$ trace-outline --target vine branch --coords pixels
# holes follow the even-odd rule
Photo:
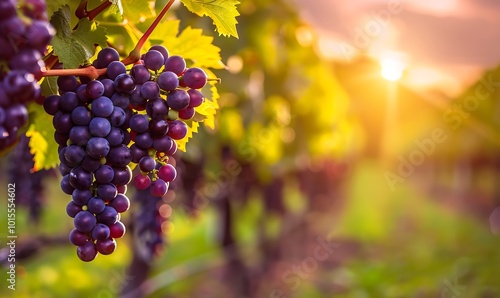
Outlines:
[[[174,1],[175,0],[170,0],[161,11],[147,30],[139,40],[136,45],[134,49],[129,53],[128,57],[127,57],[121,61],[126,65],[128,65],[136,62],[140,59],[141,53],[142,48],[149,37],[158,24],[172,5]]]
[[[106,68],[98,69],[93,66],[88,66],[90,67],[75,69],[49,69],[41,73],[43,77],[54,76],[84,76],[88,77],[92,79],[96,79],[100,76],[106,74]]]

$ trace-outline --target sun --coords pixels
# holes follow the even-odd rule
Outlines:
[[[405,69],[405,63],[400,59],[394,57],[392,58],[385,58],[381,60],[381,74],[383,78],[389,81],[397,81],[402,77],[404,69]]]

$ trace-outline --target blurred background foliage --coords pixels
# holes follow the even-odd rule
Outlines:
[[[386,297],[500,297],[500,238],[491,233],[488,218],[500,203],[499,170],[499,92],[496,88],[469,111],[462,112],[468,97],[477,97],[476,90],[483,80],[500,76],[500,69],[489,70],[458,97],[450,98],[438,93],[418,92],[397,82],[390,82],[380,77],[380,63],[371,57],[362,55],[348,62],[329,61],[317,53],[315,31],[299,18],[297,7],[284,0],[241,0],[238,30],[239,39],[214,38],[226,67],[213,73],[223,81],[219,86],[219,109],[214,130],[202,129],[176,158],[179,176],[171,194],[157,205],[165,223],[161,231],[168,243],[142,270],[138,270],[134,232],[119,241],[117,252],[88,264],[80,262],[65,238],[72,226],[64,211],[67,199],[59,189],[57,174],[45,172],[42,212],[36,221],[28,210],[18,208],[19,259],[16,292],[9,292],[4,286],[0,290],[1,297]],[[407,176],[400,172],[402,158],[408,161],[420,148],[415,142],[429,139],[437,128],[443,130],[447,139],[424,156],[422,163],[411,164],[411,174]],[[111,29],[112,43],[123,53],[128,53],[148,21],[143,21],[136,28],[126,25]],[[173,11],[183,27],[203,28],[206,35],[215,35],[210,19],[193,16],[180,5]],[[314,253],[322,243],[334,243],[336,248],[322,261]],[[133,7],[125,7],[126,18],[137,21],[150,19],[154,14],[135,14]],[[0,192],[5,194],[8,178],[2,170]],[[132,224],[138,207],[134,206],[124,220]],[[387,173],[398,175],[399,181],[391,183]],[[0,161],[3,170],[8,168],[8,157]],[[129,290],[139,286],[140,290],[131,295]],[[0,219],[5,222],[6,215],[2,208]],[[103,16],[103,25],[111,16]]]

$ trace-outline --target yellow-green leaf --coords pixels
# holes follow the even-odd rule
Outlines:
[[[220,35],[238,37],[236,26],[237,22],[236,17],[240,15],[235,6],[240,3],[238,0],[181,0],[182,3],[192,12],[200,16],[209,16],[213,21]]]
[[[46,114],[42,106],[33,103],[28,106],[30,120],[30,124],[26,135],[31,138],[29,143],[30,151],[34,156],[34,166],[35,170],[47,169],[55,167],[59,163],[58,152],[58,146],[54,139],[54,129],[52,123],[52,117]]]

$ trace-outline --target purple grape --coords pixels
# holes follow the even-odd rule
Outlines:
[[[109,226],[110,232],[110,237],[115,238],[122,238],[126,231],[125,225],[120,221],[117,221],[117,222]]]
[[[143,84],[148,81],[150,80],[151,75],[149,71],[144,65],[138,64],[133,66],[130,72],[130,74],[134,79],[137,85],[138,84]]]
[[[64,91],[65,92],[75,91],[78,86],[78,82],[75,76],[59,76],[57,79],[57,84],[60,90]]]
[[[162,90],[168,91],[172,91],[176,89],[179,85],[179,80],[178,75],[173,72],[169,71],[163,71],[157,79],[157,83]]]
[[[139,162],[139,167],[142,172],[148,173],[155,169],[156,165],[156,163],[155,159],[149,156],[143,156]]]
[[[206,74],[202,69],[194,67],[195,68],[188,68],[184,74],[183,77],[184,83],[185,83],[187,87],[194,89],[200,89],[204,87],[207,82],[207,76]]]
[[[114,177],[114,171],[112,167],[108,165],[101,165],[94,174],[95,181],[100,184],[104,184],[111,183]]]
[[[110,206],[114,208],[118,213],[122,213],[127,211],[130,207],[130,201],[127,196],[126,196],[122,194],[119,194],[107,204]]]
[[[161,53],[164,59],[164,60],[168,59],[169,55],[169,53],[167,49],[164,46],[160,45],[153,45],[148,51],[155,50]]]
[[[96,80],[93,80],[86,84],[86,97],[90,99],[96,99],[104,95],[104,86],[100,81]]]
[[[78,229],[73,229],[69,234],[69,239],[72,244],[76,246],[81,246],[87,243],[90,239],[88,235],[77,230]]]
[[[89,241],[83,245],[77,247],[77,254],[81,261],[88,262],[94,260],[97,255],[97,250],[96,246],[93,242]]]
[[[91,120],[89,124],[89,129],[92,136],[97,137],[103,137],[107,136],[110,133],[111,129],[111,125],[107,118],[96,117]]]
[[[108,255],[112,253],[116,250],[116,241],[113,239],[108,239],[104,240],[97,240],[96,243],[96,247],[99,253],[103,254],[104,255]]]
[[[114,208],[110,206],[106,206],[104,210],[96,216],[99,222],[109,226],[110,225],[115,223],[118,219],[118,213]]]
[[[79,206],[72,201],[71,201],[67,204],[66,209],[66,214],[72,218],[73,218],[82,210],[81,206]]]
[[[166,71],[170,71],[178,75],[179,77],[184,72],[186,67],[186,63],[184,59],[182,57],[178,56],[170,56],[165,62],[165,69]]]
[[[144,115],[140,114],[135,114],[137,115],[134,115],[130,118],[129,123],[131,130],[137,133],[142,133],[147,131],[148,129],[149,122],[148,118]]]
[[[135,86],[136,84],[133,78],[129,75],[124,73],[117,76],[114,81],[114,86],[117,92],[123,93],[130,94],[135,90]]]
[[[92,137],[88,142],[86,148],[86,153],[91,157],[97,159],[99,159],[106,156],[109,152],[110,151],[110,147],[108,142],[105,138],[97,137]]]
[[[140,91],[141,92],[141,96],[144,98],[151,100],[157,99],[160,95],[160,89],[157,83],[153,81],[148,81],[143,84]]]
[[[83,233],[87,233],[91,232],[94,227],[97,223],[96,218],[91,212],[87,211],[80,211],[74,218],[74,225],[77,230]]]
[[[119,59],[119,53],[113,48],[109,47],[101,50],[98,54],[97,58],[94,62],[96,68],[106,68],[114,61],[118,61]]]
[[[177,173],[176,169],[170,164],[167,164],[160,167],[158,172],[158,176],[162,179],[167,182],[170,182],[176,179]]]
[[[103,118],[109,117],[112,113],[114,108],[113,103],[109,98],[102,96],[93,101],[92,104],[91,109],[93,114],[97,117],[105,117]]]
[[[164,64],[165,63],[164,58],[164,56],[158,51],[154,50],[150,50],[145,54],[144,59],[143,58],[145,67],[151,70],[156,71],[160,69]]]
[[[186,124],[182,121],[178,120],[175,120],[169,123],[168,137],[169,136],[175,140],[179,140],[185,137],[187,134],[188,129]]]
[[[175,90],[170,92],[167,96],[167,105],[172,109],[176,111],[180,111],[188,107],[190,98],[188,93],[184,90],[177,89]]]
[[[108,226],[101,223],[98,223],[93,229],[91,233],[93,239],[98,240],[106,240],[110,235],[110,230]]]
[[[54,116],[59,110],[59,102],[61,97],[58,95],[51,95],[47,97],[46,97],[43,103],[44,110],[50,115]]]
[[[104,210],[106,206],[105,201],[101,198],[97,197],[94,197],[90,198],[87,204],[88,211],[94,214],[99,214],[104,211]]]
[[[153,196],[160,197],[164,196],[167,193],[168,189],[168,185],[165,181],[160,178],[158,178],[158,179],[152,182],[151,183],[150,188],[150,192]]]
[[[112,61],[108,66],[106,72],[107,76],[112,80],[116,80],[115,79],[118,75],[126,73],[126,68],[124,64],[122,62],[118,61]]]
[[[146,175],[138,174],[138,175],[134,177],[134,186],[135,186],[137,190],[145,190],[149,187],[151,183],[151,179]]]

